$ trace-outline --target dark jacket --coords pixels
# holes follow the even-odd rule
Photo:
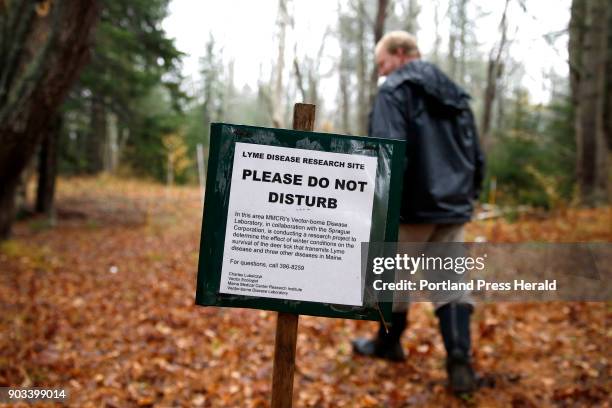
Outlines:
[[[480,147],[473,115],[468,103],[470,96],[434,65],[417,59],[409,63],[390,74],[380,88],[370,115],[369,136],[406,140],[406,162],[401,211],[401,223],[462,223],[470,220],[473,210],[473,202],[480,192],[484,170],[484,157]]]

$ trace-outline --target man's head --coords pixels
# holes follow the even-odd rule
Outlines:
[[[375,50],[375,57],[379,75],[384,77],[410,61],[420,58],[420,53],[414,36],[404,31],[393,31],[384,35],[377,44]]]

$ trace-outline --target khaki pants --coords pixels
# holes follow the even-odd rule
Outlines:
[[[400,224],[398,242],[423,243],[423,249],[429,243],[460,242],[464,242],[464,224]],[[393,312],[403,312],[407,310],[410,302],[411,301],[401,294],[395,291],[394,296]],[[474,302],[471,296],[470,292],[459,292],[452,300],[452,302],[473,304]],[[405,271],[396,271],[396,280],[403,279],[409,278],[404,275]],[[450,302],[433,302],[436,309]]]

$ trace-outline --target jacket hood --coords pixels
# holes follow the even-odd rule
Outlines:
[[[434,64],[420,60],[415,60],[398,69],[388,76],[383,86],[388,87],[395,88],[405,82],[409,82],[418,86],[430,97],[434,99],[439,103],[448,107],[461,110],[469,107],[468,103],[470,96],[465,90],[456,84]]]

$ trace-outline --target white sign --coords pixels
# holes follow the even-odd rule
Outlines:
[[[361,242],[369,241],[377,161],[374,157],[242,143],[236,143],[223,258],[220,292],[228,294],[362,306],[361,261]]]

